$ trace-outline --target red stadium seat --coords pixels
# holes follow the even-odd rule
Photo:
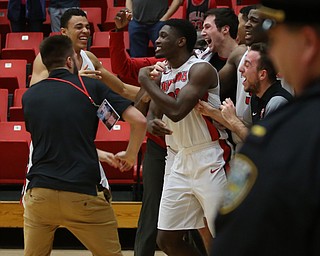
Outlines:
[[[12,32],[7,34],[6,39],[6,43],[5,48],[2,49],[2,59],[25,59],[29,63],[33,63],[36,56],[39,52],[39,46],[43,39],[43,32]]]
[[[99,58],[110,58],[109,43],[110,36],[108,31],[102,31],[104,32],[98,31],[100,32],[95,32],[93,33],[92,44],[89,50]]]
[[[110,5],[109,4],[109,2],[112,1],[114,3],[113,6],[118,6],[125,7],[125,2],[127,1],[123,0],[108,0],[108,7],[109,6],[112,6]]]
[[[225,7],[234,8],[236,3],[236,0],[216,0],[217,8]]]
[[[260,1],[258,0],[237,0],[237,1],[236,5],[234,9],[235,9],[236,14],[240,14],[239,13],[241,9],[242,8],[246,6],[251,5],[259,4]]]
[[[115,154],[121,151],[126,150],[128,143],[130,135],[130,126],[127,122],[118,121],[118,122],[113,129],[109,132],[102,122],[99,122],[98,130],[97,135],[95,140],[95,144],[97,148],[105,151],[114,153]],[[134,178],[134,168],[126,172],[120,172],[120,170],[112,167],[105,163],[102,163],[105,172],[107,177],[110,184],[117,184],[124,185],[135,184],[136,182]]]
[[[0,89],[0,122],[5,122],[7,121],[8,109],[8,90],[6,89]]]
[[[178,9],[172,16],[171,18],[181,19],[185,19],[183,11],[183,5],[181,5]]]
[[[27,61],[25,60],[15,60],[12,59],[8,60],[0,60],[0,88],[7,89],[8,89],[9,94],[13,94],[15,89],[20,88],[26,88],[26,71]]]
[[[0,184],[24,184],[25,179],[25,175],[28,162],[29,153],[30,135],[25,129],[25,125],[24,122],[0,122],[0,163]]]
[[[25,122],[0,122],[0,140],[10,140],[8,141],[15,140],[25,140],[29,143],[31,142],[31,138],[30,133],[26,131],[25,124]]]
[[[0,0],[0,8],[5,9],[6,9],[8,5],[8,1],[10,0]]]
[[[106,0],[80,0],[80,3],[81,9],[84,9],[88,7],[97,7],[101,9],[101,16],[100,16],[102,21],[104,21],[106,18],[106,14],[108,6],[108,4]],[[101,21],[100,22],[101,24]]]
[[[27,91],[28,88],[20,88],[15,90],[14,95],[13,102],[13,106],[9,108],[9,115],[10,121],[24,121],[24,116],[22,106],[22,98],[23,94]]]
[[[50,31],[49,36],[60,35],[61,35],[61,32],[59,31],[57,32],[51,32]]]
[[[108,7],[106,17],[104,21],[101,26],[102,30],[104,31],[108,31],[115,28],[114,19],[116,15],[120,10],[124,8],[123,6],[119,6],[115,7]],[[128,30],[128,29],[127,25],[124,29],[124,30]]]
[[[258,0],[237,0],[236,3],[238,5],[251,5],[258,4],[261,2]]]
[[[24,184],[27,169],[29,149],[28,142],[24,140],[10,141],[0,140],[0,159],[1,163],[0,168],[0,185],[7,184],[17,184],[21,185]]]
[[[111,59],[109,58],[99,58],[99,60],[105,69],[112,73],[114,72],[112,72]]]
[[[0,26],[1,44],[1,49],[5,47],[6,34],[10,32],[11,32],[11,28],[9,19],[7,17],[7,9],[2,9],[1,7],[0,12]]]
[[[83,7],[82,10],[86,12],[88,21],[89,21],[90,25],[91,34],[97,31],[100,31],[99,25],[100,26],[102,22],[101,8],[97,7]]]

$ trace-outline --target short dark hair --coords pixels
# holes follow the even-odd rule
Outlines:
[[[49,71],[50,71],[55,68],[65,66],[65,62],[66,60],[69,56],[73,56],[74,51],[72,42],[70,38],[64,35],[54,35],[56,36],[51,36],[44,39],[40,45],[40,52],[43,64],[45,65],[48,70]]]
[[[195,44],[197,40],[197,33],[195,28],[191,22],[185,19],[170,19],[166,21],[165,20],[164,25],[167,25],[171,27],[177,32],[179,36],[184,37],[186,38],[186,42],[187,48],[190,53],[193,51]]]
[[[258,63],[257,70],[261,70],[265,69],[267,71],[270,82],[272,82],[276,81],[277,77],[277,72],[268,54],[268,48],[266,43],[260,43],[262,42],[258,43],[255,43],[250,46],[250,50],[259,52],[260,56],[259,62]]]
[[[258,5],[249,5],[242,7],[239,11],[239,13],[241,13],[245,19],[247,21],[249,13],[251,10],[259,8],[258,7]]]
[[[79,8],[71,8],[67,10],[66,10],[61,17],[60,22],[60,27],[63,28],[67,28],[69,20],[73,17],[71,16],[82,16],[87,18],[87,16],[85,12]]]
[[[205,13],[204,18],[205,19],[209,16],[215,16],[215,22],[216,26],[219,30],[224,26],[229,26],[230,36],[234,39],[236,39],[238,31],[238,27],[239,23],[238,18],[233,9],[231,8],[212,8],[214,9],[210,9]]]

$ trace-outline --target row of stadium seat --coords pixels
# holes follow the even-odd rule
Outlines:
[[[22,105],[21,101],[23,93],[27,90],[28,81],[29,79],[27,71],[27,60],[19,60],[13,59],[11,60],[0,60],[0,95],[1,99],[0,108],[0,122],[7,121],[24,121],[22,111]],[[111,62],[110,58],[99,58],[100,61],[105,68],[110,71],[112,70],[111,66]]]
[[[30,134],[26,131],[25,122],[0,122],[0,185],[20,185],[24,184],[26,174],[29,155],[29,150],[31,139]],[[119,120],[112,131],[108,131],[102,122],[99,122],[98,130],[95,141],[96,147],[102,150],[114,153],[125,150],[129,141],[130,131],[130,127],[128,123]],[[140,186],[142,179],[142,167],[141,163],[145,149],[145,143],[144,143],[137,158],[135,166],[127,172],[121,172],[117,169],[112,167],[105,163],[102,164],[110,184],[119,185],[129,185]]]

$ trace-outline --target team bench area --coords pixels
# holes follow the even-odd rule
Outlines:
[[[138,219],[141,207],[141,202],[122,201],[120,202],[111,202],[116,215],[118,222],[119,228],[137,228]],[[19,201],[0,201],[0,228],[19,228],[23,227],[23,207]]]

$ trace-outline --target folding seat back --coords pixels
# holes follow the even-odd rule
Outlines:
[[[108,31],[115,28],[114,19],[117,13],[122,9],[123,9],[123,6],[108,6],[107,13],[106,12],[106,17],[103,22],[101,27],[103,31]],[[124,29],[125,30],[127,31],[128,29],[127,25]]]
[[[82,10],[83,9],[90,7],[94,7],[97,8],[97,7],[101,9],[101,14],[100,16],[102,21],[106,19],[106,14],[108,6],[107,0],[80,0],[80,5]],[[99,22],[100,24],[101,22],[101,21]]]
[[[33,63],[36,56],[39,52],[39,46],[43,39],[43,32],[10,32],[12,33],[7,33],[6,38],[6,44],[2,51],[2,59],[25,59],[29,63]]]
[[[182,4],[172,16],[171,18],[181,19],[185,19],[187,17],[184,17],[183,5]]]
[[[92,44],[89,50],[99,58],[109,58],[110,56],[109,46],[110,36],[108,31],[102,31],[104,32],[98,31],[97,31],[93,33]]]
[[[59,31],[57,32],[51,32],[50,31],[49,36],[60,35],[61,35],[61,32]]]
[[[27,91],[28,88],[18,88],[20,89],[16,89],[14,93],[13,104],[14,105],[9,108],[9,115],[10,121],[24,121],[24,116],[22,106],[22,98],[23,94]]]
[[[27,141],[29,144],[31,141],[31,137],[30,133],[26,131],[25,122],[19,122],[21,121],[15,122],[16,121],[12,122],[0,122],[0,140],[5,140],[9,141],[16,140],[20,140]]]
[[[240,10],[244,7],[250,5],[255,5],[260,3],[260,1],[258,0],[237,0],[236,2],[235,9],[234,7],[236,14],[239,14]]]
[[[130,126],[127,122],[118,121],[116,125],[114,126],[113,130],[109,131],[107,129],[102,122],[99,122],[98,130],[97,135],[95,140],[95,144],[97,148],[105,151],[114,153],[115,154],[121,151],[125,151],[127,147],[130,136]],[[107,177],[110,184],[119,184],[126,185],[135,183],[134,176],[134,168],[126,172],[120,172],[120,170],[112,167],[107,164],[102,162],[103,167]]]
[[[51,32],[51,19],[50,15],[48,11],[48,8],[46,8],[46,20],[43,22],[42,31],[44,33],[44,37],[50,36],[49,35]]]
[[[99,26],[100,26],[102,22],[101,9],[100,7],[82,7],[82,10],[86,12],[88,21],[89,21],[90,25],[91,34],[92,34],[97,31],[100,31]]]
[[[7,184],[16,184],[23,185],[25,180],[28,161],[29,149],[28,142],[23,140],[10,141],[0,140],[0,159],[1,163],[0,168],[0,185]]]
[[[24,183],[29,154],[30,134],[25,130],[25,126],[24,122],[0,122],[0,163],[1,161],[0,170],[0,184],[18,184],[22,185]]]
[[[8,5],[9,0],[0,0],[0,8],[2,9],[6,9]]]
[[[127,1],[123,0],[107,0],[108,2],[108,7],[110,6],[114,6],[116,7],[118,6],[125,7],[125,2]],[[110,4],[109,3],[110,2],[111,2]],[[112,3],[113,3],[112,5],[111,4]]]
[[[11,28],[9,19],[7,17],[7,11],[6,7],[4,8],[1,7],[0,12],[0,26],[1,44],[1,49],[5,47],[6,35],[6,34],[11,32]]]
[[[7,89],[8,89],[9,94],[13,94],[15,89],[20,88],[26,88],[26,70],[27,62],[26,60],[6,59],[2,59],[4,60],[0,60],[0,88]]]
[[[99,60],[105,69],[112,73],[114,72],[112,72],[111,59],[109,58],[99,58]]]
[[[5,122],[7,121],[8,109],[8,90],[6,89],[0,89],[0,122]]]
[[[235,1],[237,0],[216,0],[217,8],[227,7],[228,8],[234,8],[236,2]]]

